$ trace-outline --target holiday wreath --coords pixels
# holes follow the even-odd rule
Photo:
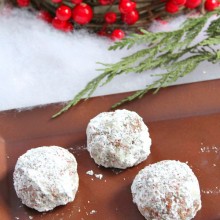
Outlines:
[[[98,86],[108,83],[118,75],[130,73],[130,72],[139,73],[158,68],[165,70],[160,74],[156,74],[157,78],[151,85],[146,85],[145,89],[138,91],[113,106],[114,108],[124,103],[135,99],[140,98],[150,90],[153,89],[155,94],[160,88],[170,85],[178,79],[193,71],[201,62],[206,61],[214,63],[220,61],[220,50],[215,46],[220,44],[220,13],[218,0],[128,0],[13,0],[13,4],[22,7],[26,7],[30,10],[37,11],[37,16],[49,23],[55,28],[65,32],[71,31],[75,29],[84,28],[115,40],[121,40],[116,42],[108,49],[113,50],[132,47],[139,44],[143,44],[145,48],[138,51],[133,54],[123,58],[119,62],[112,64],[103,64],[102,73],[87,84],[85,88],[81,91],[60,111],[52,117],[56,117],[78,103],[83,98],[91,96]],[[161,21],[174,15],[192,13],[196,12],[196,17],[187,19],[180,29],[168,32],[160,32],[154,33],[147,31],[148,27],[155,18]],[[199,43],[194,41],[196,37],[200,34],[203,29],[205,36]],[[214,20],[212,20],[205,31],[204,28],[210,18],[217,14]]]

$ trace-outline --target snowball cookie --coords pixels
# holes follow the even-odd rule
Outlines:
[[[99,165],[106,167],[111,167],[124,169],[138,164],[146,159],[150,153],[151,138],[150,140],[147,126],[144,123],[142,119],[136,112],[125,110],[117,110],[114,112],[104,112],[91,119],[87,127],[86,134],[87,132],[87,148],[91,156],[95,161]]]
[[[74,200],[76,192],[78,188],[78,184],[79,180],[77,172],[77,163],[74,156],[67,150],[63,148],[56,146],[44,146],[29,150],[24,154],[18,158],[15,168],[13,176],[14,182],[14,187],[18,197],[23,201],[21,202],[31,208],[35,209],[40,212],[48,211],[53,209],[57,206],[66,204]]]
[[[133,198],[133,202],[136,203],[139,210],[144,217],[149,220],[163,220],[161,219],[170,220],[190,220],[196,215],[197,211],[201,209],[201,202],[200,189],[198,181],[196,177],[188,165],[184,163],[178,161],[170,160],[166,160],[148,166],[143,169],[138,173],[133,182],[131,188]]]

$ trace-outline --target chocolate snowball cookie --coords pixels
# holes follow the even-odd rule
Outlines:
[[[198,181],[195,175],[187,164],[178,161],[170,160],[166,160],[147,166],[138,173],[133,182],[131,188],[132,195],[133,197],[133,201],[137,206],[141,214],[148,220],[188,220],[192,219],[196,215],[197,211],[201,209],[201,200],[200,189]]]
[[[24,154],[18,158],[13,175],[14,187],[18,197],[21,199],[22,203],[31,208],[35,209],[40,212],[48,211],[53,209],[57,206],[64,205],[74,200],[76,192],[78,188],[79,180],[77,172],[77,163],[74,156],[67,150],[63,148],[56,146],[44,146],[29,150]]]
[[[136,112],[125,110],[117,110],[114,112],[104,112],[91,119],[87,127],[86,133],[87,135],[87,148],[91,156],[97,164],[106,167],[118,168],[123,169],[136,165],[147,159],[147,158],[150,153],[151,140],[149,136],[148,128],[145,124],[140,116]]]

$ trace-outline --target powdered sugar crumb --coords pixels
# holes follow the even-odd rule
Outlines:
[[[103,175],[101,174],[95,174],[95,176],[96,178],[101,180],[103,177]]]
[[[101,180],[103,178],[103,174],[95,174],[93,170],[89,170],[85,173],[88,175],[93,176],[93,174],[96,178]],[[91,178],[92,181],[95,179]]]
[[[94,176],[92,175],[94,175],[94,171],[92,170],[90,170],[85,173],[88,175]]]
[[[200,148],[200,151],[203,153],[214,153],[218,154],[220,151],[220,147],[215,145],[211,146],[204,146]]]
[[[95,210],[91,210],[90,213],[91,215],[97,213],[97,211]]]
[[[29,216],[29,219],[33,219],[33,216]]]
[[[86,150],[86,146],[84,145],[80,146],[76,146],[68,148],[68,150],[69,150],[73,153],[80,153],[78,152]]]
[[[213,194],[217,195],[220,194],[220,187],[216,186],[218,187],[213,188],[215,189],[210,189],[202,190],[200,191],[204,194]]]

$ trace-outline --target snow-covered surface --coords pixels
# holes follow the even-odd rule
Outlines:
[[[89,34],[85,31],[77,31],[72,34],[66,34],[56,30],[38,19],[32,14],[30,14],[23,10],[10,10],[8,9],[0,14],[0,77],[1,81],[0,92],[0,111],[9,109],[29,107],[39,105],[57,102],[64,102],[70,100],[75,95],[92,79],[101,73],[98,69],[103,67],[96,62],[113,63],[120,60],[120,58],[129,55],[139,48],[129,50],[115,51],[108,51],[108,47],[113,43],[110,40]],[[93,96],[118,93],[136,90],[144,88],[146,84],[151,83],[154,79],[149,75],[159,71],[152,71],[145,74],[141,74],[137,75],[132,73],[127,75],[123,75],[116,78],[110,83],[97,89]],[[178,81],[176,84],[214,79],[219,77],[218,65],[202,63],[194,72]],[[181,17],[166,25],[161,25],[155,22],[152,27],[153,30],[170,30],[178,27],[184,21],[185,17]]]

